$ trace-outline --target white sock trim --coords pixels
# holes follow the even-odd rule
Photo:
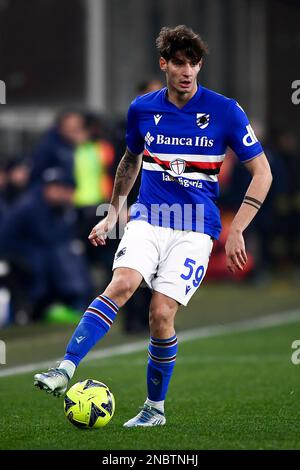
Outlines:
[[[70,378],[70,380],[73,376],[75,372],[76,368],[75,364],[71,361],[67,360],[64,360],[59,364],[58,369],[62,369],[66,370],[67,373]]]
[[[147,398],[145,402],[145,404],[146,404],[153,407],[157,409],[163,413],[164,413],[164,400],[160,401],[153,401],[148,398]]]

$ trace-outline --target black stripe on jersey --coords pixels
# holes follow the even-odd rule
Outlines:
[[[186,167],[184,173],[201,173],[209,175],[216,175],[220,173],[220,169],[202,169],[190,167]]]
[[[190,166],[185,168],[184,172],[181,174],[190,173],[197,173],[201,174],[201,173],[209,175],[216,175],[220,173],[220,168],[214,169],[201,169],[201,171],[198,167],[196,168],[192,166]],[[144,155],[143,156],[143,161],[156,164],[158,165],[165,170],[171,171],[170,167],[169,167],[163,163],[158,163],[151,157]]]
[[[160,163],[162,164],[156,162],[152,157],[145,155],[143,155],[143,161],[156,164],[160,166],[162,168],[166,170],[170,170],[170,168],[166,165],[164,163]]]

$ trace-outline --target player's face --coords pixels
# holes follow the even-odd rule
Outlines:
[[[202,65],[202,61],[195,63],[188,59],[183,52],[179,51],[168,61],[160,57],[160,67],[166,74],[167,83],[169,90],[175,91],[180,94],[192,94],[196,91],[197,87],[197,76],[200,70]]]

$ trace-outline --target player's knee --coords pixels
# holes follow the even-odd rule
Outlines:
[[[149,321],[151,330],[153,331],[154,330],[159,331],[168,327],[172,326],[174,317],[174,313],[172,308],[166,304],[161,303],[163,304],[158,304],[150,307]]]

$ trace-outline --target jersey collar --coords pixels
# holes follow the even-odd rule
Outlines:
[[[178,111],[178,112],[183,111],[190,108],[192,106],[199,100],[203,90],[201,85],[198,82],[198,87],[196,92],[192,98],[181,108],[179,108],[174,104],[168,100],[167,96],[167,92],[168,90],[166,86],[163,90],[163,98],[164,104]]]

